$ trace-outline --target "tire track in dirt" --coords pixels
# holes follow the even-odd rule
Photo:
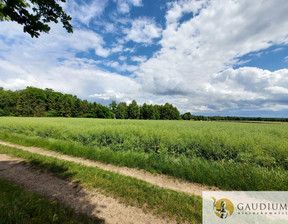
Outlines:
[[[167,219],[165,220],[148,213],[144,213],[140,208],[130,206],[126,206],[120,203],[115,199],[105,196],[95,191],[89,191],[74,184],[75,183],[60,179],[48,172],[33,169],[22,163],[23,159],[13,158],[4,154],[0,154],[0,178],[8,180],[29,190],[45,196],[52,200],[56,199],[62,204],[73,209],[77,212],[83,213],[91,217],[97,217],[104,221],[102,223],[125,224],[131,224],[135,223],[144,224],[156,223],[154,224],[176,223],[176,221]]]
[[[104,170],[118,173],[123,175],[128,176],[142,180],[157,186],[177,191],[186,193],[191,195],[195,195],[202,196],[202,191],[220,190],[216,187],[212,187],[203,185],[197,183],[193,183],[184,181],[174,178],[163,175],[156,174],[152,174],[148,172],[143,170],[138,170],[133,168],[114,166],[116,165],[107,164],[78,157],[69,156],[52,151],[50,151],[35,147],[27,147],[14,144],[2,141],[0,141],[0,144],[3,145],[20,149],[33,153],[52,157],[64,160],[73,162],[87,166],[92,167],[97,167]]]

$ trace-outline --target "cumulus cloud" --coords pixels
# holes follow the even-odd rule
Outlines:
[[[121,61],[124,61],[128,58],[125,56],[120,56],[117,58]]]
[[[270,1],[259,0],[255,1],[244,0],[240,1],[231,0],[227,1],[216,0],[212,1],[184,1],[169,3],[166,18],[166,27],[163,31],[160,43],[163,48],[152,58],[140,65],[140,70],[137,74],[139,82],[143,83],[143,89],[152,94],[188,98],[187,105],[175,103],[183,108],[189,104],[204,108],[220,109],[232,107],[236,108],[246,103],[251,107],[257,102],[262,103],[267,99],[267,94],[273,94],[272,90],[284,93],[286,90],[273,87],[276,83],[271,81],[271,74],[273,78],[286,76],[286,72],[272,73],[268,71],[256,72],[252,69],[239,70],[235,77],[230,76],[236,72],[228,69],[241,62],[238,58],[249,53],[259,51],[274,45],[288,43],[288,25],[287,14],[288,6],[284,0]],[[179,21],[188,13],[194,14],[191,18],[181,23]],[[218,74],[218,80],[222,79],[222,84],[216,83],[213,74]],[[224,78],[229,73],[229,79]],[[266,88],[265,95],[262,88]],[[278,103],[283,102],[279,99]]]
[[[252,103],[256,105],[258,100],[267,103],[287,104],[288,100],[285,99],[288,93],[288,69],[284,69],[273,72],[257,68],[244,67],[237,69],[228,69],[215,75],[211,80],[211,87],[208,91],[214,95],[220,95],[225,96],[230,101],[239,101]]]
[[[121,63],[121,64],[117,61],[107,61],[103,63],[104,65],[115,69],[119,72],[124,72],[128,71],[129,72],[133,72],[137,70],[138,68],[138,66],[132,65],[130,65],[125,62]]]
[[[111,52],[115,53],[120,52],[124,51],[123,50],[123,45],[116,45],[118,46],[114,46],[111,50]]]
[[[130,28],[126,28],[122,31],[126,34],[125,40],[128,41],[133,41],[137,43],[144,43],[151,44],[155,38],[159,38],[161,36],[161,32],[162,30],[160,26],[156,24],[154,20],[149,18],[138,18],[140,19],[132,20],[131,22],[131,26]]]
[[[81,1],[81,4],[74,0],[69,0],[66,7],[69,14],[70,15],[72,16],[74,22],[74,20],[84,24],[89,25],[90,21],[96,17],[97,17],[101,16],[107,6],[108,0],[95,0],[88,2],[90,1],[84,0],[86,1]]]
[[[147,60],[147,57],[145,56],[135,56],[131,57],[131,60],[137,62],[143,62]]]
[[[113,1],[117,2],[117,9],[119,13],[124,14],[129,13],[132,6],[138,7],[142,6],[142,0],[115,0]]]
[[[106,48],[106,43],[100,35],[90,30],[81,29],[74,29],[74,34],[69,34],[59,26],[52,24],[52,28],[49,34],[44,34],[36,39],[32,39],[21,31],[19,33],[19,25],[11,22],[1,22],[0,33],[9,34],[1,36],[1,40],[10,43],[4,45],[6,49],[5,50],[0,47],[2,57],[15,64],[26,67],[29,65],[31,71],[40,70],[46,71],[51,66],[56,63],[58,59],[73,58],[76,53],[83,52],[87,52],[90,50],[94,51],[97,56],[106,57],[111,53],[110,49]]]
[[[84,98],[87,98],[93,96],[94,99],[103,99],[104,95],[106,100],[118,99],[117,100],[125,101],[130,100],[130,98],[139,94],[139,84],[135,82],[132,78],[119,75],[119,74],[104,71],[97,67],[96,63],[90,60],[80,59],[81,60],[75,58],[75,60],[69,59],[69,60],[57,63],[46,72],[39,72],[36,77],[34,74],[29,74],[29,70],[26,68],[21,68],[17,65],[1,63],[0,68],[0,74],[11,74],[11,76],[1,77],[0,85],[6,89],[10,89],[15,90],[24,88],[27,86],[33,86],[41,88],[49,88],[66,93],[72,93]]]
[[[68,34],[59,27],[53,26],[49,35],[42,34],[38,39],[33,39],[25,35],[16,23],[5,22],[1,22],[0,31],[0,40],[5,43],[4,46],[0,46],[0,86],[12,90],[22,89],[28,86],[33,86],[41,88],[49,88],[66,93],[75,94],[82,98],[87,98],[91,95],[99,93],[103,94],[110,93],[112,90],[123,93],[122,100],[129,100],[128,95],[138,94],[139,85],[131,78],[122,76],[118,74],[103,70],[99,65],[103,62],[96,60],[76,57],[76,54],[84,52],[94,51],[97,55],[105,57],[110,54],[110,50],[105,47],[105,43],[102,37],[98,34],[89,30],[75,30],[73,35]],[[3,33],[7,34],[4,37]]]
[[[167,3],[168,9],[169,9],[166,15],[166,20],[168,24],[177,23],[185,13],[192,13],[193,16],[196,16],[200,11],[202,9],[208,4],[208,1],[206,0],[196,0],[198,1],[192,0],[179,0],[181,1],[169,2]]]

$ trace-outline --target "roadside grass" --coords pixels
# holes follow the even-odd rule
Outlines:
[[[90,224],[103,223],[103,220],[95,218],[94,219],[90,218],[85,215],[81,214],[77,214],[72,210],[65,207],[60,204],[55,200],[51,201],[38,194],[30,192],[8,181],[0,179],[0,223],[7,223],[28,224],[37,224],[41,223],[45,224],[49,224],[53,223],[58,224]]]
[[[66,154],[117,165],[143,169],[153,173],[165,174],[186,180],[212,186],[216,186],[224,190],[239,190],[262,191],[284,191],[288,190],[288,179],[287,170],[278,167],[272,168],[268,168],[258,165],[256,166],[249,163],[237,163],[233,161],[226,160],[220,161],[207,160],[200,158],[188,158],[184,156],[172,157],[165,153],[142,153],[130,151],[112,151],[106,148],[84,146],[78,142],[60,140],[48,138],[32,137],[24,135],[5,132],[0,132],[0,139],[17,144],[28,146],[35,146]]]
[[[62,178],[81,182],[81,186],[91,189],[96,189],[105,194],[118,199],[122,202],[129,205],[136,206],[159,215],[167,217],[174,218],[180,222],[201,223],[202,219],[202,199],[198,196],[192,196],[174,191],[161,188],[140,180],[115,173],[106,171],[92,167],[88,167],[71,162],[65,161],[58,159],[31,153],[18,149],[0,145],[0,153],[4,154],[8,154],[14,157],[23,158],[30,165],[35,168],[47,170]]]

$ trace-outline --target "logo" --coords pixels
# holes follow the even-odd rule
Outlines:
[[[203,191],[202,196],[202,224],[222,224],[227,223],[231,224],[248,223],[275,224],[288,224],[288,191]]]
[[[233,203],[229,200],[224,198],[217,200],[215,199],[217,198],[212,197],[213,201],[213,208],[214,212],[219,218],[224,219],[225,219],[232,215],[234,211],[234,207]]]

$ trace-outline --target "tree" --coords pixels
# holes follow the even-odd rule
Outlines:
[[[172,105],[173,104],[166,103],[165,105],[161,107],[160,112],[160,119],[165,120],[176,120],[180,119],[180,113],[177,108]]]
[[[128,114],[128,118],[131,119],[139,119],[140,115],[140,111],[136,101],[134,99],[129,105],[127,109]]]
[[[127,109],[127,104],[124,102],[120,102],[117,107],[116,114],[116,118],[119,119],[126,119],[128,118]]]
[[[183,114],[182,117],[183,120],[191,120],[192,116],[190,112],[187,112]]]
[[[70,22],[72,18],[64,12],[61,6],[56,2],[66,2],[66,0],[30,0],[29,3],[25,0],[0,0],[0,21],[14,21],[24,26],[22,31],[29,33],[33,37],[38,37],[41,31],[47,33],[50,31],[50,26],[47,24],[51,22],[58,23],[58,18],[62,22],[63,26],[69,33],[73,32],[72,26]]]
[[[154,106],[152,105],[147,105],[145,102],[141,108],[140,106],[140,119],[156,119],[155,114]]]
[[[18,94],[16,92],[10,91],[5,91],[1,86],[0,89],[0,107],[1,113],[0,111],[0,116],[7,116],[14,115],[15,111],[15,109],[17,101]]]
[[[113,112],[114,116],[115,119],[116,117],[116,115],[115,114],[117,109],[117,105],[116,101],[112,101],[110,105],[109,103],[109,107],[112,112]]]

